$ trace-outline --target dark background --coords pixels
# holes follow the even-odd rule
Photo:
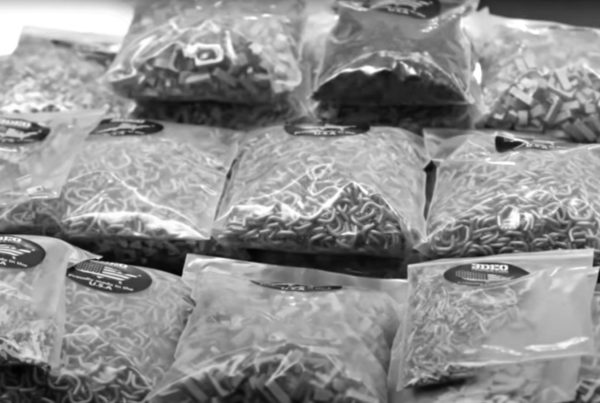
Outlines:
[[[558,21],[575,25],[600,27],[600,0],[481,0],[481,7],[489,7],[492,13],[518,18]]]

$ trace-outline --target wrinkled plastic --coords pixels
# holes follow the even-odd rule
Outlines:
[[[218,242],[227,245],[248,248],[307,253],[353,254],[402,257],[422,235],[424,219],[425,160],[422,139],[411,133],[399,129],[383,127],[370,128],[362,127],[312,126],[292,126],[286,127],[274,127],[255,131],[246,135],[220,206],[213,233]],[[314,135],[314,129],[319,130],[330,130],[337,133],[356,130],[358,134],[325,136]]]
[[[397,388],[445,384],[454,381],[468,380],[481,375],[480,369],[498,365],[523,364],[535,361],[574,357],[594,353],[594,331],[590,311],[598,269],[593,267],[593,250],[555,251],[464,259],[449,259],[408,266],[409,296],[408,312],[401,342],[395,340],[390,379]],[[452,280],[453,271],[460,281]],[[480,280],[484,283],[473,283]]]
[[[0,113],[25,113],[88,110],[105,110],[111,115],[123,116],[133,107],[131,101],[122,99],[113,94],[101,81],[106,69],[105,61],[97,59],[99,54],[82,50],[80,46],[65,41],[59,42],[47,38],[24,35],[21,39],[17,50],[11,55],[0,60]]]
[[[516,403],[561,403],[572,401],[576,389],[578,372],[581,362],[580,357],[560,360],[555,360],[486,368],[479,370],[475,377],[462,384],[448,386],[437,389],[420,391],[412,390],[406,390],[399,401],[405,403],[495,403],[499,402]]]
[[[101,119],[102,113],[95,111],[79,112],[40,114],[0,114],[0,209],[5,211],[15,205],[29,199],[58,197],[74,161],[80,151],[87,136]],[[31,127],[22,131],[20,127]]]
[[[303,291],[294,286],[280,290],[281,284],[259,268],[251,276],[235,274],[238,267],[244,268],[247,263],[231,261],[229,270],[216,272],[209,270],[192,276],[193,296],[196,306],[178,346],[175,363],[163,382],[150,397],[149,402],[202,402],[217,398],[220,402],[249,401],[290,401],[387,402],[387,393],[385,379],[391,343],[398,326],[397,303],[384,292],[348,287],[330,289],[331,284],[322,281],[308,285],[324,288]],[[203,263],[196,260],[186,271],[203,269]]]
[[[230,166],[236,153],[237,135],[229,131],[212,128],[165,123],[125,121],[120,127],[163,126],[158,133],[142,135],[113,135],[101,131],[91,136],[74,164],[57,204],[61,236],[96,253],[118,254],[121,262],[144,263],[157,253],[168,256],[203,250],[203,244],[208,243],[214,217]]]
[[[25,365],[39,366],[44,368],[57,365],[60,357],[60,345],[64,332],[65,317],[64,294],[64,279],[68,264],[86,259],[84,254],[74,253],[74,248],[68,244],[55,239],[42,237],[17,235],[3,235],[1,240],[0,257],[0,297],[1,301],[0,330],[1,347],[0,352],[2,366]],[[10,268],[5,261],[9,258],[22,259],[38,252],[33,249],[22,248],[19,244],[14,242],[14,238],[32,242],[45,253],[39,264],[23,268]],[[6,392],[6,383],[0,383],[0,398]],[[2,377],[7,376],[6,371],[0,371]]]
[[[108,80],[117,93],[133,99],[191,101],[216,101],[247,104],[271,103],[295,90],[302,82],[302,72],[299,60],[299,45],[303,2],[298,0],[226,0],[222,1],[176,3],[181,12],[167,21],[146,30],[134,26],[107,75]],[[137,21],[146,24],[146,19],[138,16]],[[156,16],[156,8],[152,8],[150,13]]]
[[[594,301],[592,309],[593,317],[593,321],[595,329],[595,354],[583,357],[581,361],[581,366],[579,374],[579,383],[576,398],[568,401],[575,403],[596,403],[600,398],[600,291],[597,285],[594,297]]]
[[[542,133],[558,138],[587,143],[597,142],[600,135],[600,110],[598,104],[600,97],[600,53],[595,45],[600,39],[600,30],[589,28],[565,25],[553,22],[512,19],[491,15],[482,12],[470,19],[467,29],[476,45],[482,68],[482,84],[485,113],[479,124],[484,127]]]
[[[450,133],[442,130],[426,132],[426,148],[437,164],[436,181],[427,219],[427,237],[419,250],[430,258],[477,256],[556,249],[600,248],[600,206],[599,202],[600,182],[595,175],[588,174],[600,169],[600,146],[550,142],[510,140],[506,152],[499,152],[494,144],[501,139],[528,138],[521,135],[502,132],[467,131],[452,139],[443,139]],[[511,149],[513,143],[518,146]]]
[[[470,41],[462,30],[462,18],[476,8],[478,2],[473,0],[409,1],[348,1],[337,1],[338,21],[326,40],[324,55],[319,67],[314,88],[314,98],[336,105],[366,105],[377,106],[469,104],[475,102],[472,75],[474,63]]]

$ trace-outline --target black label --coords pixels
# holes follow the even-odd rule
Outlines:
[[[50,128],[41,125],[37,123],[21,119],[4,118],[0,116],[0,144],[25,144],[42,141],[50,134]]]
[[[97,261],[86,261],[75,266],[68,270],[67,275],[70,279],[78,283],[87,287],[107,292],[122,294],[139,292],[147,289],[152,283],[152,278],[144,271],[139,268],[122,264]]]
[[[40,245],[23,238],[11,236],[0,236],[0,268],[13,269],[27,269],[32,268],[40,264],[44,259],[46,255],[45,251]]]
[[[147,120],[125,119],[106,119],[101,121],[99,125],[92,131],[92,135],[100,135],[105,134],[113,136],[141,136],[155,134],[160,132],[165,128],[159,123]]]
[[[473,286],[492,285],[515,279],[528,275],[528,272],[516,266],[510,264],[489,262],[479,262],[457,266],[446,271],[444,274],[446,280],[457,284]]]
[[[285,129],[287,133],[296,136],[306,136],[329,137],[356,135],[367,133],[370,129],[369,125],[353,125],[349,126],[321,124],[303,124],[286,124]]]
[[[371,8],[374,9],[386,12],[419,19],[430,19],[439,15],[441,11],[441,4],[439,0],[378,0],[380,1],[375,1]]]
[[[568,148],[566,143],[550,140],[542,139],[537,137],[524,135],[514,135],[506,133],[495,136],[495,142],[496,150],[501,153],[521,149],[532,149],[546,151],[550,150],[563,149]]]
[[[278,290],[283,291],[306,292],[314,292],[337,291],[343,288],[340,286],[336,286],[330,285],[324,286],[306,285],[287,283],[278,282],[266,283],[255,281],[253,279],[252,283],[260,286]]]

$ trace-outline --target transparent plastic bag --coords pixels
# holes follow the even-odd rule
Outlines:
[[[426,134],[426,145],[437,166],[435,185],[427,219],[427,238],[418,250],[431,258],[481,256],[509,253],[561,249],[600,248],[600,181],[589,173],[600,169],[600,146],[548,141],[520,134],[501,132],[467,131],[455,138],[442,139],[453,132],[429,130]]]
[[[600,112],[598,104],[600,97],[600,53],[595,45],[600,39],[600,30],[549,22],[513,19],[480,13],[470,20],[467,29],[476,45],[482,67],[482,84],[485,113],[479,124],[484,127],[547,134],[557,138],[586,143],[597,142],[600,132]]]
[[[300,17],[303,13],[303,2],[298,0],[226,0],[208,2],[176,3],[182,10],[179,14],[147,30],[134,26],[107,75],[108,80],[117,93],[133,99],[191,101],[216,101],[247,104],[270,103],[294,91],[302,82],[302,71],[299,59],[299,44],[301,29]],[[144,18],[139,16],[138,21],[145,22]],[[157,11],[150,11],[154,16]]]
[[[237,134],[226,130],[161,122],[132,120],[113,120],[103,122],[93,133],[73,166],[60,198],[59,211],[61,236],[98,254],[121,252],[119,261],[144,264],[151,255],[159,254],[182,257],[181,252],[203,251],[209,240],[214,217],[230,167],[237,149]]]
[[[554,251],[429,262],[409,266],[409,305],[402,341],[395,340],[390,380],[397,388],[436,385],[473,378],[481,374],[481,369],[499,365],[523,364],[535,361],[570,358],[592,354],[594,350],[594,330],[590,311],[598,268],[593,267],[593,250]]]
[[[3,367],[19,365],[36,365],[44,368],[57,365],[60,357],[60,345],[64,332],[65,315],[64,298],[64,279],[68,264],[77,258],[73,253],[74,248],[68,244],[52,238],[18,235],[0,235],[0,324],[0,354]],[[5,387],[0,383],[0,391]]]
[[[221,402],[248,401],[284,401],[293,402],[316,401],[362,402],[387,402],[387,393],[385,379],[391,343],[398,326],[397,304],[386,292],[334,285],[321,281],[298,285],[279,282],[257,267],[255,273],[248,276],[247,263],[230,261],[229,270],[207,271],[192,275],[193,297],[197,304],[179,344],[175,363],[162,383],[150,397],[149,402],[201,402],[216,399]],[[195,259],[185,270],[203,270],[204,263]],[[246,275],[236,274],[237,267],[242,268]]]
[[[470,104],[476,102],[471,88],[474,84],[472,77],[474,62],[470,41],[462,30],[462,18],[476,8],[478,2],[474,0],[442,0],[408,1],[404,0],[360,1],[337,1],[338,22],[326,41],[324,54],[317,73],[314,96],[318,100],[337,105],[360,105],[381,106]]]
[[[26,113],[86,110],[106,110],[110,115],[125,116],[132,107],[132,103],[113,94],[101,81],[107,67],[102,62],[94,58],[92,53],[84,51],[73,43],[54,41],[48,38],[23,35],[17,49],[13,54],[0,60],[0,113]]]
[[[216,240],[222,244],[247,248],[310,253],[355,254],[402,257],[421,236],[424,222],[425,161],[422,139],[411,133],[399,129],[384,127],[343,126],[300,124],[289,124],[255,131],[245,136],[240,153],[225,191],[213,231]]]
[[[597,403],[600,399],[600,291],[597,285],[594,297],[594,301],[592,309],[593,315],[593,321],[595,329],[595,354],[583,357],[581,361],[581,368],[579,374],[579,383],[576,398],[571,401],[574,403]]]
[[[80,151],[87,136],[101,119],[102,113],[95,111],[82,112],[38,114],[20,114],[14,115],[0,114],[0,208],[4,210],[29,199],[58,197],[74,160]]]

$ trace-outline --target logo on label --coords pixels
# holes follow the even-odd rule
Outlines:
[[[510,264],[487,262],[479,262],[470,264],[460,265],[447,270],[444,274],[445,280],[462,285],[476,286],[493,285],[512,280],[528,275],[529,273],[523,269]]]
[[[44,260],[46,253],[44,249],[39,245],[23,238],[10,236],[0,236],[0,268],[11,269],[27,269],[32,268],[38,265]]]
[[[42,141],[50,134],[50,128],[41,125],[37,123],[21,119],[4,118],[0,117],[0,143],[7,144],[25,144]]]
[[[322,124],[287,124],[284,128],[288,134],[298,136],[333,137],[364,134],[370,130],[369,125],[354,125],[350,126]]]
[[[67,275],[70,279],[82,285],[95,289],[107,292],[124,294],[125,293],[134,293],[142,291],[148,288],[152,283],[152,278],[144,271],[136,267],[116,263],[112,263],[97,261],[86,261],[68,270]]]
[[[101,121],[99,125],[92,131],[92,135],[130,136],[141,136],[155,134],[160,132],[165,128],[159,123],[147,120],[125,119],[106,119]]]
[[[439,15],[441,11],[441,4],[439,0],[379,0],[374,2],[371,8],[390,13],[421,19],[430,19]]]
[[[252,280],[252,283],[260,286],[278,290],[282,291],[303,292],[317,292],[334,291],[342,289],[342,286],[336,286],[330,285],[324,286],[306,285],[280,282],[266,283],[261,282]]]

